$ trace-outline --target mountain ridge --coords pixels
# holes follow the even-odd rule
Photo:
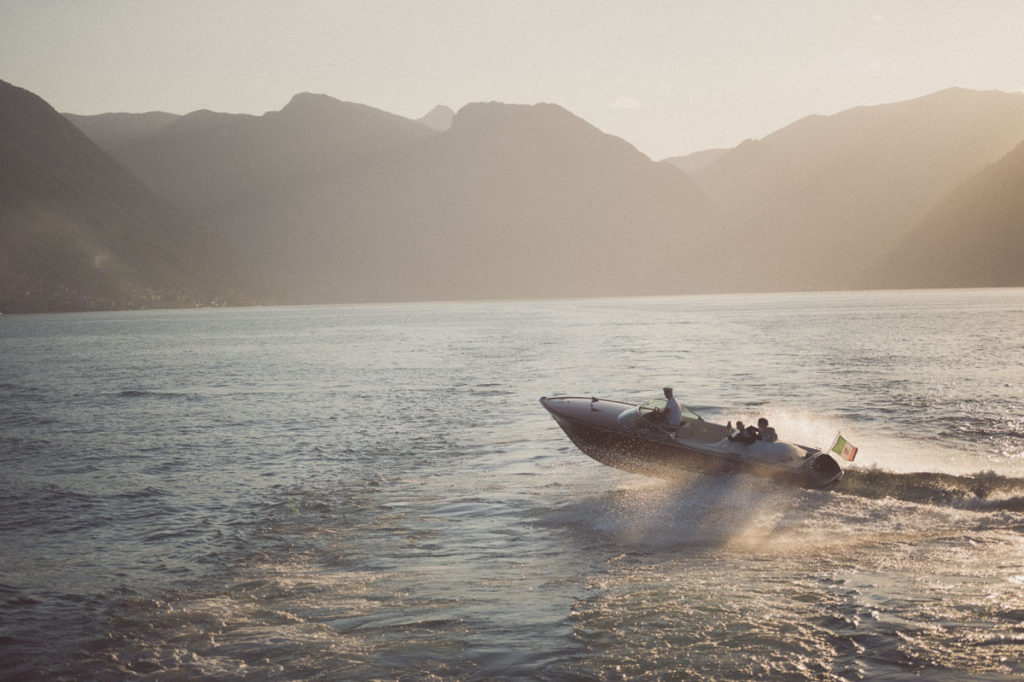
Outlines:
[[[1024,141],[1002,158],[990,164],[960,186],[929,212],[885,260],[878,275],[890,287],[900,287],[909,282],[933,288],[946,288],[956,286],[989,287],[1021,286],[1024,257],[1024,181]]]
[[[748,140],[693,174],[695,179],[712,196],[731,203],[746,218],[745,241],[761,241],[770,260],[790,262],[793,276],[775,283],[787,288],[871,287],[879,284],[870,277],[877,254],[890,251],[929,210],[957,186],[1024,139],[1024,94],[951,88],[908,101],[846,110],[832,116],[808,115],[760,140]],[[829,267],[805,274],[796,272],[799,264],[828,263]]]
[[[805,117],[762,139],[681,159],[654,162],[626,141],[606,134],[558,104],[469,103],[440,128],[328,96],[300,92],[281,110],[259,116],[195,112],[117,141],[105,138],[108,150],[176,206],[206,223],[291,292],[292,302],[324,302],[697,293],[888,287],[879,264],[917,231],[939,228],[923,221],[961,186],[1024,139],[1024,95],[952,88],[912,100]],[[930,286],[920,269],[908,269],[901,286]],[[955,253],[946,252],[946,269],[956,283]]]
[[[697,222],[686,214],[710,216],[716,211],[694,182],[675,168],[653,162],[626,141],[608,135],[556,104],[470,103],[458,111],[444,132],[385,112],[322,97],[302,96],[280,112],[270,112],[259,118],[218,118],[216,140],[184,127],[187,116],[146,140],[134,140],[117,150],[122,160],[165,196],[211,225],[252,260],[285,283],[297,301],[328,302],[390,298],[462,298],[539,296],[550,290],[556,269],[588,273],[578,281],[562,286],[573,295],[646,291],[626,273],[637,265],[617,258],[622,225],[632,222],[668,243],[671,230],[688,231]],[[305,102],[323,113],[316,129],[288,113]],[[660,286],[686,278],[670,273],[667,258],[661,253],[642,256],[661,265]],[[650,195],[655,188],[674,201]],[[697,235],[695,248],[709,239]],[[701,283],[689,277],[687,288]]]
[[[194,223],[145,186],[37,95],[0,80],[0,312],[26,312],[238,304],[258,301],[268,291],[220,239]]]

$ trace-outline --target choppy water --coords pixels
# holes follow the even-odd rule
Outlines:
[[[176,311],[0,317],[0,679],[701,679],[736,680],[1016,679],[1024,672],[1024,290],[988,290]],[[826,447],[839,429],[862,450],[839,488],[830,492],[792,490],[743,476],[703,477],[672,485],[604,468],[578,452],[536,402],[541,395],[578,394],[629,400],[656,396],[665,384],[711,420],[770,418],[784,439]]]

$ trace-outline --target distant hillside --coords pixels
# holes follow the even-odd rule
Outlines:
[[[732,150],[719,148],[699,151],[685,156],[675,157],[665,159],[665,161],[672,164],[688,174],[694,174],[721,158]]]
[[[283,110],[260,116],[221,114],[208,111],[193,112],[143,138],[127,136],[110,144],[109,150],[151,186],[189,214],[213,227],[246,255],[274,272],[287,268],[292,250],[320,250],[315,242],[297,240],[307,229],[302,216],[307,212],[307,189],[325,178],[337,177],[340,183],[359,176],[368,160],[392,148],[435,133],[424,125],[362,105],[341,102],[322,95],[299,94]]]
[[[282,111],[256,116],[196,112],[176,118],[74,118],[113,154],[175,205],[212,228],[287,290],[292,301],[316,302],[533,297],[888,287],[887,255],[897,250],[927,216],[936,231],[949,194],[1024,140],[1024,95],[951,89],[906,102],[853,109],[831,116],[809,116],[760,140],[655,163],[626,142],[605,134],[557,105],[470,104],[451,117],[443,108],[418,121],[321,95],[299,94]],[[943,283],[977,283],[979,267],[949,262]],[[908,287],[931,280],[907,276]]]
[[[28,91],[0,81],[0,312],[26,312],[192,306],[250,302],[265,293],[222,240],[192,222],[141,183],[41,99]]]
[[[656,164],[623,140],[607,135],[555,104],[517,105],[484,103],[468,105],[457,113],[450,130],[379,162],[346,204],[356,208],[356,214],[388,248],[389,256],[418,283],[419,297],[543,297],[678,293],[734,287],[727,268],[711,268],[710,261],[719,253],[728,227],[722,215],[689,178],[668,164]],[[388,195],[402,198],[381,217],[379,207]],[[353,280],[345,285],[357,290],[362,284]]]
[[[888,287],[1024,286],[1024,142],[999,161],[990,165],[952,193],[926,216],[888,258],[878,277]]]
[[[105,149],[116,147],[124,142],[148,136],[181,118],[177,115],[163,112],[151,112],[142,114],[122,113],[110,113],[88,116],[69,114],[63,115],[92,140]]]
[[[743,240],[762,263],[775,264],[764,286],[788,288],[844,288],[879,285],[871,279],[881,256],[895,246],[923,216],[956,187],[1024,140],[1024,94],[950,89],[907,102],[852,109],[833,116],[810,116],[762,139],[746,142],[693,175],[708,193],[746,217],[747,227]]]
[[[438,132],[444,132],[450,128],[456,112],[447,106],[439,105],[418,120],[419,122]]]
[[[145,139],[127,139],[110,148],[133,170],[178,205],[216,229],[279,280],[302,302],[669,293],[737,287],[724,268],[708,269],[708,258],[720,249],[725,232],[720,214],[690,179],[668,164],[656,164],[622,140],[609,136],[556,105],[517,106],[493,103],[470,105],[459,112],[445,132],[368,107],[312,95],[298,95],[285,109],[258,117],[197,112],[181,118]]]

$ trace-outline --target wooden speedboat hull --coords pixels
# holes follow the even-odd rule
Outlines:
[[[543,397],[541,402],[569,438],[581,451],[602,464],[633,473],[662,478],[678,478],[692,472],[708,474],[731,473],[747,473],[804,488],[825,489],[835,484],[843,475],[842,468],[830,455],[815,449],[787,443],[761,443],[746,445],[729,441],[727,427],[707,422],[688,411],[681,428],[674,433],[657,424],[656,415],[644,414],[643,406],[595,398],[569,397]]]

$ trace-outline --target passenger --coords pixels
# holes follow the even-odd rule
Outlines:
[[[758,421],[758,439],[767,442],[775,442],[778,440],[776,432],[774,428],[770,426],[768,420],[762,416]]]
[[[729,441],[738,442],[749,445],[755,442],[758,438],[758,433],[757,428],[753,426],[745,427],[742,421],[737,421],[736,426],[736,432],[732,434],[731,423],[729,421],[730,433],[728,437]]]
[[[666,386],[663,390],[667,400],[664,414],[665,422],[668,428],[673,431],[679,428],[682,422],[680,405],[673,396],[673,388]]]

